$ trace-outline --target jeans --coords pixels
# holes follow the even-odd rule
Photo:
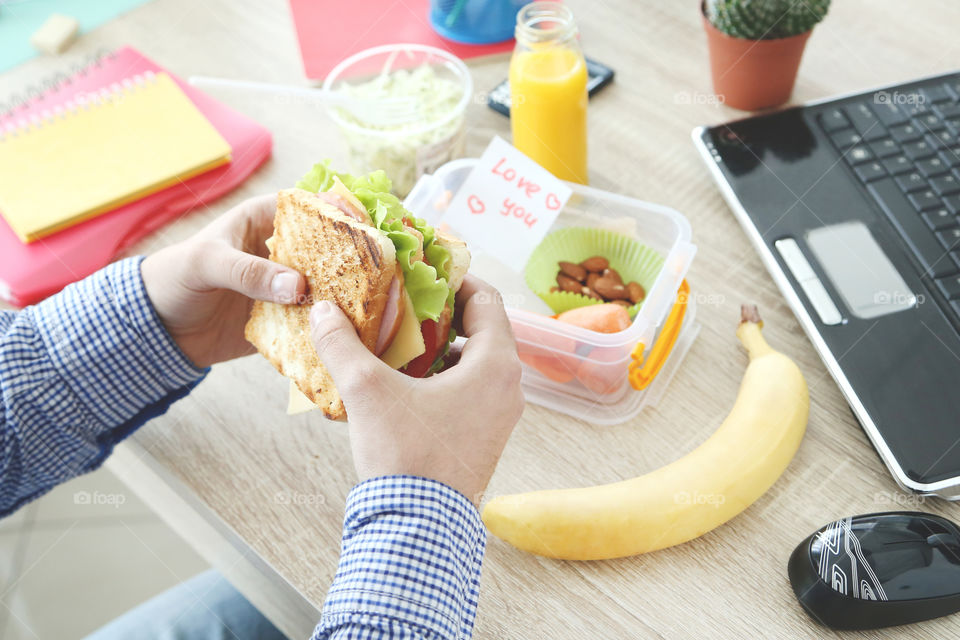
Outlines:
[[[88,636],[86,640],[286,640],[285,636],[219,574],[214,570],[208,570],[164,592],[129,611]]]

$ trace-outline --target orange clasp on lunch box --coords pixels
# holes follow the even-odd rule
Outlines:
[[[676,301],[668,316],[662,329],[644,362],[643,355],[645,345],[642,341],[638,343],[631,354],[632,361],[628,364],[628,379],[635,390],[643,390],[654,380],[672,351],[683,323],[690,291],[689,285],[684,278],[679,288]]]

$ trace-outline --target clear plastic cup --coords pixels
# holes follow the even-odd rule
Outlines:
[[[394,192],[401,197],[407,194],[420,175],[431,173],[444,164],[463,155],[465,146],[464,113],[473,91],[473,83],[468,68],[460,59],[443,50],[419,44],[394,44],[380,46],[362,51],[342,61],[328,75],[323,84],[324,89],[345,93],[355,97],[375,101],[396,98],[409,98],[416,115],[411,121],[395,126],[374,126],[337,107],[328,108],[328,113],[340,128],[348,148],[350,170],[356,174],[383,169],[392,180]]]

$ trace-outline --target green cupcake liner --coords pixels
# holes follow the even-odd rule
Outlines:
[[[611,267],[620,274],[624,282],[636,281],[649,293],[664,263],[664,258],[656,251],[634,239],[620,233],[609,230],[583,227],[566,227],[547,235],[531,255],[525,268],[525,279],[528,287],[535,293],[557,314],[575,308],[597,304],[602,301],[579,294],[570,292],[550,292],[550,288],[556,286],[556,277],[559,271],[558,262],[563,261],[578,263],[590,257],[598,255],[607,258]],[[632,319],[644,303],[645,299],[627,309]]]

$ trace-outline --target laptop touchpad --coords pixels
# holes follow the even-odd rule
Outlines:
[[[806,242],[853,315],[866,319],[874,318],[911,308],[916,305],[916,298],[866,226],[860,222],[850,222],[815,229],[807,233]]]

